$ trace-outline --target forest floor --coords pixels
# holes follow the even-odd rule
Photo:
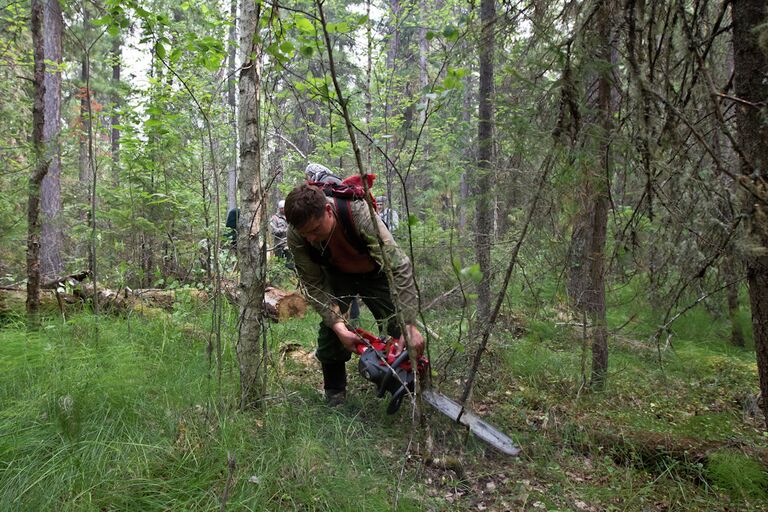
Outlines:
[[[344,407],[327,408],[320,393],[320,374],[311,352],[318,318],[313,312],[304,318],[270,326],[266,342],[271,366],[264,410],[238,413],[238,371],[232,348],[236,313],[229,311],[222,331],[221,364],[208,357],[208,340],[190,337],[190,321],[203,333],[210,324],[210,311],[186,304],[168,316],[154,319],[76,314],[65,320],[50,318],[38,332],[28,333],[21,322],[8,317],[0,322],[0,501],[2,510],[468,510],[599,511],[768,510],[768,439],[757,403],[757,379],[753,350],[728,346],[726,325],[703,310],[693,310],[677,326],[672,344],[660,347],[650,342],[644,324],[617,316],[611,322],[623,327],[611,335],[608,386],[600,393],[583,386],[583,368],[590,366],[581,331],[562,311],[542,309],[535,315],[507,311],[486,354],[472,401],[474,410],[521,445],[522,455],[516,459],[496,452],[438,414],[427,411],[421,428],[415,428],[409,403],[393,416],[385,414],[386,404],[349,364],[350,396]],[[429,319],[442,336],[430,346],[435,385],[445,393],[458,398],[472,349],[448,342],[455,331],[449,311]],[[213,337],[212,354],[219,352]]]

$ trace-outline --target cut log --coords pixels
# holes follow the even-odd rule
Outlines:
[[[303,317],[306,312],[306,301],[301,295],[295,292],[289,292],[271,287],[265,288],[264,309],[267,315],[275,321],[279,322],[296,317]]]

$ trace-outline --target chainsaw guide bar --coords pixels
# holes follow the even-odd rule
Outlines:
[[[442,394],[429,389],[422,391],[422,396],[425,401],[438,411],[449,417],[454,421],[468,427],[473,434],[501,452],[513,456],[519,455],[521,451],[510,438],[483,420],[474,413],[464,408],[456,402]]]

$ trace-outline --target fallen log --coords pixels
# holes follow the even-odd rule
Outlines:
[[[163,289],[136,289],[124,288],[115,290],[100,287],[96,293],[100,311],[121,314],[131,312],[150,317],[157,316],[153,309],[171,311],[176,302],[186,300],[197,303],[206,302],[210,298],[207,292],[196,289],[167,290]],[[265,291],[263,307],[267,316],[278,323],[294,317],[303,317],[306,312],[306,301],[299,293],[285,291],[269,286]],[[80,309],[84,302],[92,300],[94,296],[94,289],[92,283],[82,283],[74,289],[74,295],[60,292],[61,306],[56,296],[56,290],[41,290],[41,313],[51,313]],[[0,316],[11,313],[24,314],[26,297],[26,290],[18,288],[0,288]],[[222,285],[223,293],[230,302],[236,304],[237,289],[233,282],[224,282]]]
[[[40,287],[42,289],[55,289],[62,285],[69,284],[70,286],[74,286],[90,277],[90,271],[86,270],[71,274],[49,281],[42,283]]]
[[[40,312],[44,314],[49,314],[60,313],[63,307],[65,312],[81,309],[82,305],[81,299],[75,295],[64,293],[59,293],[60,303],[56,295],[56,290],[40,290]],[[27,295],[25,289],[13,288],[0,288],[0,317],[14,313],[14,314],[23,315],[26,308],[25,304]]]
[[[103,288],[98,289],[96,295],[100,309],[109,311],[120,312],[132,311],[149,307],[162,309],[168,311],[172,310],[174,303],[181,299],[189,299],[196,302],[202,302],[208,300],[208,295],[205,291],[194,289],[168,290],[160,289],[141,289],[133,290],[127,287],[116,291]],[[89,283],[84,283],[76,289],[75,293],[83,299],[91,300],[94,296],[93,285]]]

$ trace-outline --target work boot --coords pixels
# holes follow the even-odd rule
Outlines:
[[[331,363],[322,363],[322,367],[326,402],[333,407],[343,404],[346,399],[346,385],[347,383],[345,362],[333,362]]]
[[[325,396],[326,402],[329,407],[338,407],[344,405],[346,401],[346,390],[337,390],[325,389]]]

